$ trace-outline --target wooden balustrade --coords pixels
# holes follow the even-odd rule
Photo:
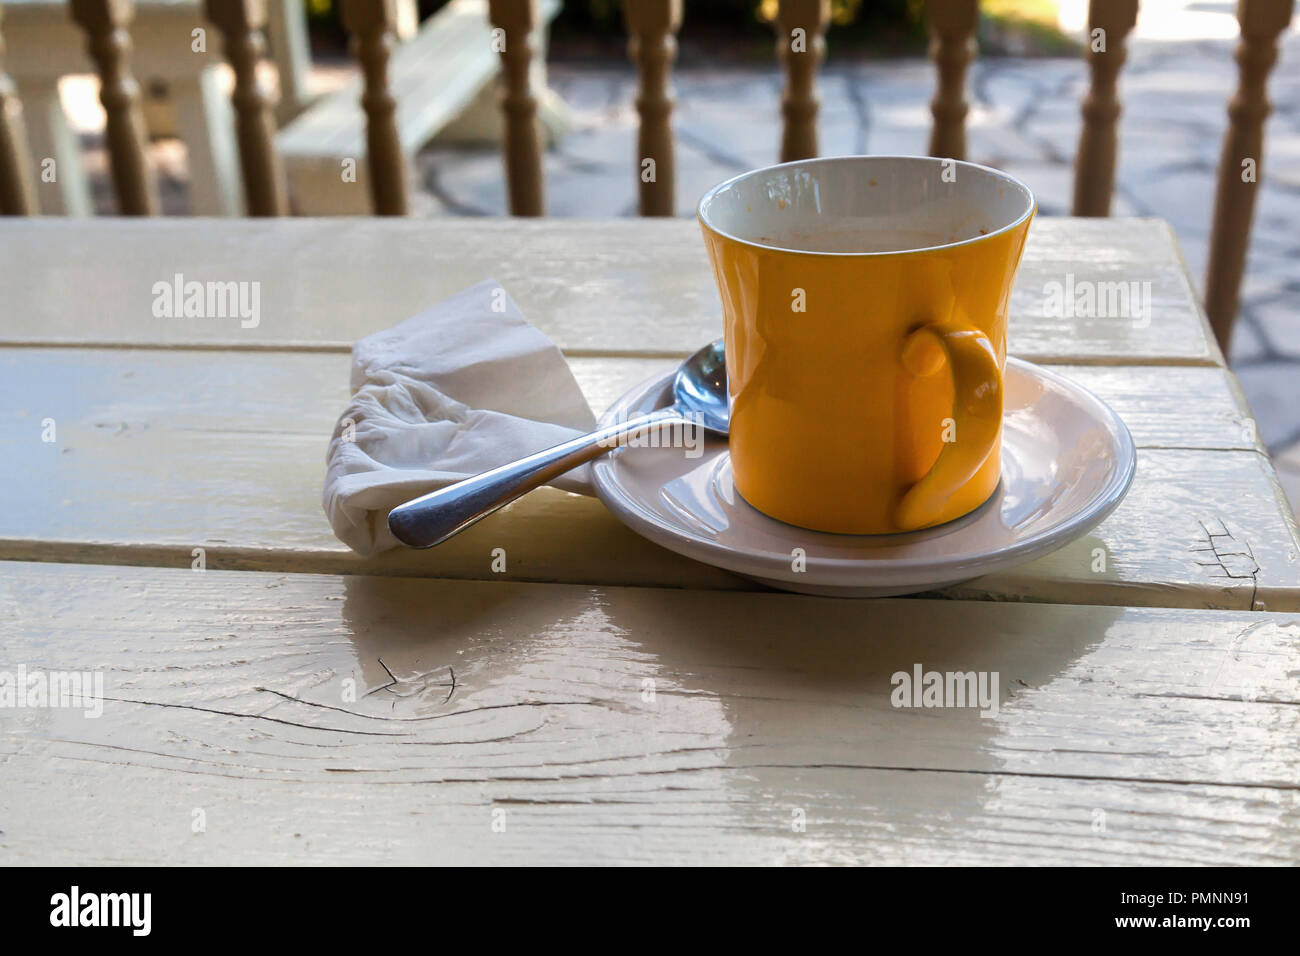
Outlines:
[[[205,0],[206,17],[222,32],[226,57],[235,74],[235,86],[232,96],[247,210],[250,216],[283,216],[288,210],[284,170],[274,147],[275,126],[272,100],[258,77],[258,67],[266,51],[264,31],[267,20],[267,0]]]
[[[380,215],[406,215],[408,208],[408,177],[395,116],[397,103],[389,90],[388,63],[396,43],[397,13],[395,0],[343,0],[342,12],[344,25],[351,35],[352,48],[361,66],[364,77],[364,90],[361,100],[367,119],[367,156],[368,176],[374,211]]]
[[[542,216],[545,210],[540,133],[537,122],[537,99],[532,87],[530,67],[534,54],[532,33],[538,22],[535,0],[489,0],[489,16],[493,29],[493,43],[501,59],[504,84],[501,100],[505,123],[504,153],[511,214],[518,216]]]
[[[930,104],[933,120],[929,149],[930,156],[962,160],[966,154],[965,124],[968,108],[965,93],[966,74],[976,48],[974,35],[978,20],[978,0],[926,0],[925,8],[930,36],[929,55],[937,70],[936,93]]]
[[[156,185],[149,171],[146,155],[146,130],[140,106],[139,86],[130,70],[131,42],[128,26],[134,16],[133,0],[70,0],[72,17],[88,34],[88,50],[98,69],[101,85],[100,98],[106,113],[106,135],[112,175],[120,212],[125,215],[155,215],[160,208]]]
[[[1075,164],[1073,214],[1079,216],[1108,216],[1113,195],[1118,141],[1117,126],[1121,110],[1117,89],[1118,77],[1126,58],[1125,39],[1136,24],[1139,0],[1090,0],[1087,37],[1085,41],[1091,77],[1089,91],[1081,106],[1083,124]]]
[[[825,56],[825,35],[830,19],[830,0],[779,0],[776,21],[776,53],[785,75],[781,106],[784,121],[780,154],[781,163],[818,156],[817,121],[819,102],[816,93],[816,76],[818,68]]]
[[[1257,191],[1263,173],[1263,124],[1271,109],[1267,96],[1267,80],[1277,57],[1277,38],[1291,21],[1295,0],[1239,0],[1237,14],[1242,35],[1236,55],[1239,71],[1239,87],[1228,107],[1229,122],[1220,159],[1206,283],[1205,307],[1220,347],[1227,353],[1235,318]]]
[[[12,81],[4,69],[3,20],[3,7],[0,5],[0,215],[34,215],[37,211],[34,170],[30,161],[29,146],[20,106],[15,95]]]
[[[673,216],[675,211],[675,176],[673,136],[670,120],[674,106],[670,78],[671,65],[677,52],[676,34],[682,19],[682,0],[624,0],[624,16],[629,35],[628,50],[638,69],[639,89],[636,104],[640,119],[636,161],[636,168],[639,179],[639,209],[642,216]]]

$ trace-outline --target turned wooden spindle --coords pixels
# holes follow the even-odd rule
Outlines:
[[[1085,40],[1091,77],[1089,91],[1081,106],[1083,123],[1075,165],[1073,214],[1079,216],[1108,216],[1113,194],[1118,144],[1117,123],[1122,108],[1117,93],[1118,76],[1126,59],[1125,39],[1136,23],[1138,0],[1090,0],[1088,34]]]
[[[34,215],[37,211],[34,170],[30,160],[29,146],[20,106],[16,97],[13,84],[3,65],[4,49],[2,35],[3,9],[0,5],[0,215]]]
[[[351,37],[352,49],[360,64],[364,75],[364,90],[361,101],[367,117],[367,161],[370,191],[375,212],[380,215],[405,215],[407,211],[407,171],[395,117],[397,104],[389,89],[388,64],[396,42],[397,13],[395,0],[344,0],[342,8],[343,22]]]
[[[677,46],[675,34],[681,24],[682,0],[624,0],[624,16],[629,35],[628,53],[638,67],[639,87],[636,105],[640,118],[637,152],[637,173],[639,180],[639,208],[641,216],[673,216],[675,211],[674,148],[670,119],[674,104],[670,80],[671,65],[676,56]]]
[[[1294,7],[1294,0],[1239,0],[1237,12],[1242,37],[1236,54],[1239,70],[1239,87],[1228,107],[1229,122],[1220,159],[1206,285],[1206,311],[1221,349],[1227,355],[1236,314],[1257,189],[1262,175],[1264,122],[1271,109],[1267,96],[1267,80],[1277,57],[1277,38],[1290,22]]]
[[[937,74],[936,92],[930,104],[933,120],[929,148],[930,156],[963,160],[966,152],[965,120],[968,112],[965,89],[967,71],[976,49],[974,34],[978,23],[978,0],[927,0],[925,7],[930,37],[928,55],[935,65]]]
[[[160,210],[156,186],[149,172],[146,155],[146,130],[140,105],[140,88],[130,70],[132,44],[127,28],[134,16],[133,0],[70,0],[73,19],[84,29],[88,37],[88,50],[98,69],[101,82],[100,98],[106,112],[106,136],[110,159],[110,165],[120,213],[127,215],[155,215]]]
[[[489,19],[494,29],[492,40],[501,57],[504,85],[501,101],[505,124],[503,145],[511,214],[518,216],[539,216],[544,214],[544,196],[540,135],[537,119],[537,100],[532,88],[530,66],[534,53],[532,33],[537,23],[536,0],[489,0]]]
[[[274,145],[275,126],[272,99],[258,78],[258,66],[265,56],[266,42],[263,30],[267,21],[267,0],[205,0],[206,16],[222,33],[226,58],[235,73],[235,87],[232,95],[247,210],[250,216],[278,216],[287,213],[287,192],[283,167]]]
[[[779,0],[776,21],[777,37],[776,52],[785,74],[785,82],[781,106],[784,122],[780,157],[781,163],[818,156],[817,119],[819,103],[816,93],[816,72],[825,55],[825,35],[830,19],[830,0]]]

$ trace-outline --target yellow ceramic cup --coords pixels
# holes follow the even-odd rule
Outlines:
[[[730,454],[736,489],[754,508],[790,524],[833,533],[886,533],[918,529],[946,522],[972,511],[989,498],[998,483],[1008,300],[1035,207],[1029,188],[999,171],[969,163],[922,157],[851,156],[799,161],[749,172],[715,187],[701,199],[698,213],[723,306],[731,409]]]

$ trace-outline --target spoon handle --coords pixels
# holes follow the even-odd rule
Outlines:
[[[620,441],[645,429],[686,421],[677,409],[671,406],[645,416],[609,426],[440,489],[398,506],[388,515],[388,526],[398,540],[412,548],[427,548],[445,541],[530,491],[617,446]]]

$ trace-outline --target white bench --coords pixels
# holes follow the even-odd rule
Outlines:
[[[166,111],[152,112],[160,103],[145,95],[143,103],[151,131],[175,135],[184,141],[188,157],[191,210],[198,216],[241,216],[244,212],[241,178],[228,87],[220,75],[225,69],[220,41],[210,31],[205,51],[193,50],[193,29],[210,27],[198,0],[137,0],[130,30],[133,47],[130,68],[142,85],[161,80],[166,89]],[[85,171],[79,138],[68,122],[59,90],[59,80],[66,75],[95,73],[95,66],[86,51],[86,34],[72,21],[66,0],[4,0],[4,28],[8,70],[16,80],[28,128],[32,158],[38,171],[47,159],[55,160],[56,179],[38,183],[38,200],[43,214],[93,215],[90,183]],[[297,111],[306,104],[309,63],[303,0],[270,0],[268,27],[270,50],[279,72],[284,114]]]
[[[389,67],[389,88],[397,103],[396,120],[403,153],[409,159],[440,132],[459,140],[500,140],[501,117],[492,96],[499,70],[499,54],[492,49],[487,0],[454,0],[422,24],[416,36],[395,48]],[[335,92],[320,99],[277,133],[276,144],[286,169],[294,212],[301,215],[368,215],[371,211],[366,164],[366,118],[361,106],[362,82],[359,76]],[[538,92],[540,121],[547,140],[561,136],[567,124],[567,113],[561,100],[545,86],[544,62],[546,25],[560,10],[560,0],[541,0],[534,79]],[[355,161],[356,181],[343,178],[346,160]]]

